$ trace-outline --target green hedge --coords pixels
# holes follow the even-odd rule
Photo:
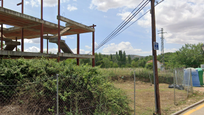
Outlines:
[[[28,107],[32,107],[34,109],[29,110],[29,112],[40,111],[40,114],[45,114],[56,113],[56,104],[54,100],[56,100],[56,80],[55,75],[59,73],[59,93],[60,113],[73,114],[89,114],[88,112],[96,114],[130,114],[130,109],[128,105],[129,101],[126,95],[125,96],[123,91],[114,87],[112,83],[107,79],[109,78],[97,69],[99,68],[93,68],[87,65],[77,66],[70,61],[63,61],[58,63],[53,59],[34,59],[26,60],[22,58],[14,60],[8,59],[7,60],[1,59],[0,62],[0,97],[7,99],[12,100],[13,97],[17,98],[17,102],[26,102],[28,103],[22,103]],[[31,82],[38,82],[34,85],[20,85],[23,84],[29,83]],[[26,95],[26,101],[25,98],[19,98],[15,96],[17,92],[19,97]],[[92,107],[89,111],[85,111],[82,109],[87,107]],[[4,86],[6,85],[17,85],[15,86]],[[1,100],[1,103],[4,103],[4,100]]]

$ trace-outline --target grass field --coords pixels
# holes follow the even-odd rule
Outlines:
[[[187,99],[187,95],[186,91],[182,90],[175,90],[176,94],[176,106],[174,103],[174,89],[172,89],[168,88],[168,84],[161,83],[159,86],[160,90],[160,99],[161,103],[162,115],[168,115],[188,106],[200,100],[204,97],[203,93],[198,93],[198,92],[192,95],[188,98]],[[152,115],[155,110],[154,90],[154,85],[150,85],[150,83],[138,81],[136,83],[136,114],[139,115]],[[130,100],[131,101],[129,105],[131,108],[132,109],[132,113],[134,113],[134,82],[132,81],[125,81],[121,80],[119,81],[115,81],[113,82],[115,87],[119,88],[124,91],[125,91]]]

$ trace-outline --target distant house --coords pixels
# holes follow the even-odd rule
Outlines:
[[[162,64],[163,65],[161,62],[157,61],[157,68],[161,70],[163,70]],[[151,60],[146,63],[146,64],[151,63],[153,63],[153,60]]]

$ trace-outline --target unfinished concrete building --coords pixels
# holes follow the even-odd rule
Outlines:
[[[58,20],[58,24],[56,24],[43,20],[43,0],[41,0],[41,19],[24,14],[23,13],[23,1],[16,5],[22,5],[22,12],[20,13],[3,7],[3,0],[0,0],[1,2],[0,12],[1,34],[1,45],[0,56],[6,58],[8,57],[13,58],[23,57],[26,58],[44,57],[51,58],[55,58],[59,60],[70,58],[74,58],[77,59],[77,63],[79,66],[79,59],[82,58],[91,58],[92,60],[92,66],[96,65],[95,64],[94,49],[95,32],[95,28],[94,30],[95,25],[89,26],[87,26],[64,17],[60,16],[60,0],[58,0],[58,16],[56,17]],[[80,52],[80,34],[85,33],[89,33],[87,32],[92,33],[92,55],[82,54],[78,53]],[[40,38],[40,53],[35,52],[24,52],[24,38],[29,39]],[[74,54],[73,52],[65,42],[65,40],[61,40],[61,36],[72,35],[73,35],[76,34],[77,36],[77,54]],[[48,46],[49,42],[58,44],[58,53],[56,54],[49,54],[48,51]],[[47,39],[47,53],[43,53],[43,39]],[[10,28],[3,28],[3,24],[9,25],[13,27]],[[65,26],[60,25],[60,21],[66,22]],[[17,51],[17,45],[21,46],[21,51]],[[3,40],[5,43],[5,47],[3,50]],[[21,42],[18,42],[19,38]],[[62,49],[63,53],[61,51]]]

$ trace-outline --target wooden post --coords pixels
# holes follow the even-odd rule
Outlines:
[[[158,73],[157,68],[157,54],[155,49],[154,51],[154,42],[156,42],[156,33],[155,18],[155,9],[154,4],[155,0],[151,0],[151,12],[152,28],[152,46],[153,62],[153,68],[154,78],[155,94],[155,103],[156,113],[154,114],[161,115],[161,109],[160,102],[159,87]]]
[[[43,29],[43,22],[41,25],[41,30],[40,34],[41,32],[40,45],[40,52],[43,53],[43,32],[44,34]],[[43,0],[41,0],[41,20],[43,20]]]
[[[92,55],[95,56],[95,32],[94,30],[92,33]],[[95,57],[92,59],[92,67],[95,67]],[[94,29],[94,24],[93,27]]]
[[[61,52],[60,49],[60,38],[61,40],[60,31],[60,19],[58,19],[58,61],[59,63],[60,59],[59,53]],[[60,18],[60,0],[58,0],[58,15]]]
[[[1,24],[1,50],[3,50],[3,24]],[[1,6],[3,9],[3,0],[1,0]]]
[[[80,37],[78,33],[77,35],[77,54],[81,53],[80,52]],[[79,58],[77,58],[77,65],[79,65]]]
[[[17,50],[18,44],[16,47],[16,52]],[[16,38],[16,43],[17,41],[17,36]]]

